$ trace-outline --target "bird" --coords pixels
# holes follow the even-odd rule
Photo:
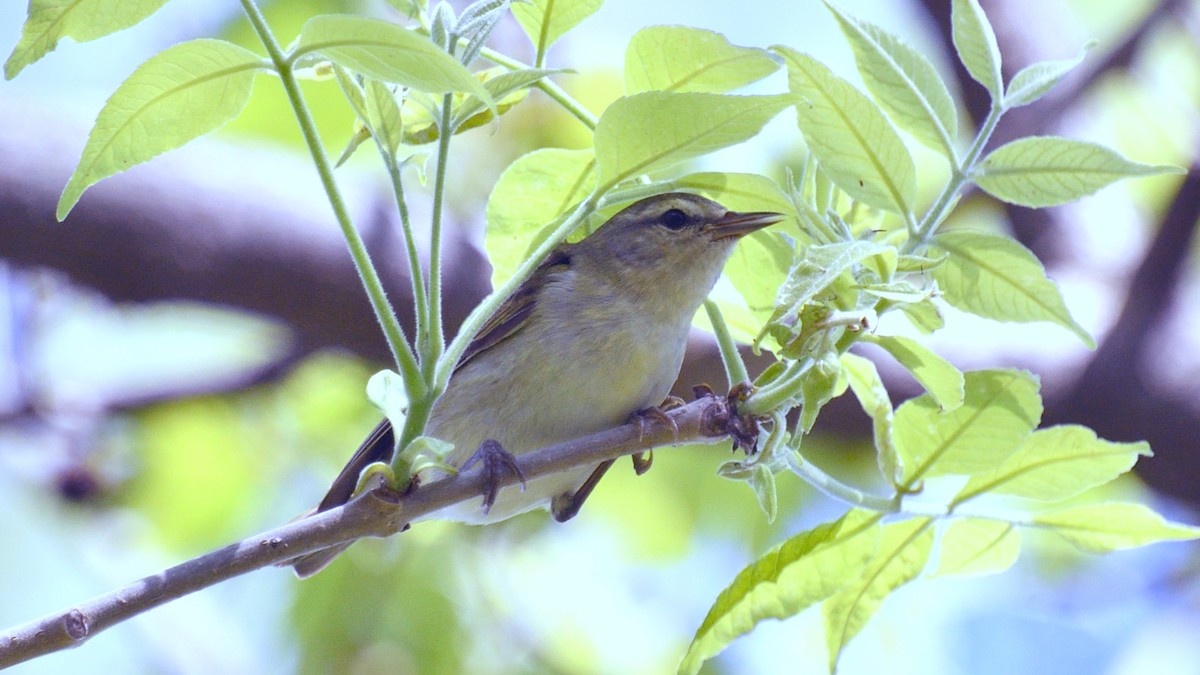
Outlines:
[[[679,373],[692,320],[719,277],[739,238],[783,219],[779,212],[732,212],[717,202],[691,193],[670,192],[641,199],[623,209],[582,240],[557,246],[504,302],[473,337],[432,409],[425,434],[454,444],[444,462],[460,469],[482,450],[502,448],[511,457],[624,424],[634,415],[651,413],[666,399]],[[550,475],[486,495],[482,506],[475,499],[440,510],[430,517],[474,524],[493,523],[536,508],[548,508],[558,522],[573,518],[612,462]],[[373,462],[390,462],[396,442],[391,424],[386,419],[374,429],[346,465],[316,509],[320,513],[345,503],[353,496],[362,470]],[[316,573],[349,545],[343,544],[295,558],[290,564],[301,578]]]

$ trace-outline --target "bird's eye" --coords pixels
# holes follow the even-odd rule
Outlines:
[[[661,223],[666,227],[672,230],[678,230],[683,228],[688,222],[688,216],[682,210],[672,208],[663,213],[661,217]]]

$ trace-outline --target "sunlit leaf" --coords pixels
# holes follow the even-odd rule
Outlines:
[[[1096,144],[1066,138],[1033,136],[1016,140],[993,151],[979,165],[974,176],[975,182],[988,193],[1006,202],[1034,208],[1063,204],[1091,194],[1122,178],[1184,172],[1180,167],[1165,165],[1149,165],[1130,161],[1114,151]]]
[[[1007,108],[1014,108],[1030,104],[1038,100],[1051,90],[1063,78],[1082,62],[1092,45],[1088,45],[1079,55],[1071,59],[1044,61],[1028,65],[1016,74],[1009,83],[1003,102]]]
[[[1095,432],[1083,426],[1065,425],[1035,431],[1019,449],[993,470],[973,476],[955,499],[958,503],[984,492],[1007,494],[1047,501],[1064,500],[1111,481],[1131,468],[1139,456],[1150,456],[1149,446],[1145,443],[1113,443],[1097,438]]]
[[[625,55],[624,70],[626,95],[630,95],[652,90],[724,93],[761,79],[778,69],[779,63],[765,50],[734,46],[720,33],[683,26],[651,26],[638,31],[631,39]]]
[[[810,246],[789,272],[786,282],[780,287],[778,292],[776,318],[794,314],[832,284],[844,273],[867,258],[890,249],[886,246],[870,241],[854,240],[830,245]]]
[[[11,80],[25,67],[35,62],[54,49],[62,38],[70,38],[80,43],[93,40],[134,25],[154,13],[167,0],[29,0],[27,18],[22,28],[21,36],[5,64],[5,78]]]
[[[905,482],[913,482],[922,477],[943,474],[967,474],[994,469],[1019,447],[1039,423],[1042,411],[1038,380],[1028,372],[1014,370],[983,370],[964,373],[964,404],[951,411],[943,411],[929,393],[910,400],[897,408],[894,425],[894,439],[903,466]]]
[[[1001,69],[1001,56],[995,34],[989,21],[977,0],[952,0],[952,41],[961,61],[971,76],[988,90],[994,100],[999,100],[1003,92]]]
[[[497,287],[509,278],[526,256],[539,231],[588,195],[595,184],[594,157],[590,151],[548,148],[531,152],[514,161],[499,178],[489,198],[486,210],[487,228],[484,244],[493,270],[492,285]]]
[[[950,411],[962,404],[964,395],[964,375],[950,363],[916,340],[898,336],[865,336],[864,339],[883,348],[911,373],[943,410]]]
[[[1029,250],[1011,238],[960,229],[935,235],[934,245],[950,254],[944,264],[934,269],[931,273],[942,291],[944,300],[959,309],[984,317],[1002,321],[1050,321],[1070,330],[1089,348],[1095,348],[1095,342],[1089,333],[1072,318],[1056,285],[1046,277],[1042,264]]]
[[[59,200],[57,217],[63,220],[86,189],[101,179],[126,170],[221,126],[238,115],[249,99],[256,70],[263,67],[262,58],[247,50],[225,41],[202,39],[179,44],[155,55],[136,69],[114,92],[98,115],[78,165]]]
[[[898,213],[905,213],[912,209],[916,194],[916,176],[914,162],[899,135],[876,105],[854,86],[833,74],[828,67],[809,56],[784,47],[772,48],[784,56],[788,69],[790,90],[800,98],[795,103],[799,125],[810,150],[820,163],[823,171],[844,191],[853,198],[873,207]]]
[[[494,103],[484,87],[460,62],[438,47],[429,39],[413,31],[389,22],[352,16],[324,15],[313,17],[303,26],[294,53],[298,55],[315,52],[348,69],[378,80],[400,84],[428,93],[469,92],[493,107]]]
[[[954,144],[957,133],[957,110],[946,86],[928,59],[917,50],[893,35],[874,25],[847,15],[826,1],[826,6],[833,12],[854,51],[859,71],[868,89],[896,123],[922,143],[953,160],[956,155]]]
[[[752,630],[757,623],[769,618],[787,618],[823,600],[857,578],[878,547],[881,528],[876,523],[878,516],[855,510],[835,522],[825,524],[790,538],[741,571],[719,596],[696,633],[679,668],[680,673],[695,674],[705,661],[717,654],[736,638]]]
[[[898,480],[901,475],[899,458],[894,445],[893,434],[894,413],[890,398],[874,363],[867,359],[851,353],[844,353],[840,358],[850,387],[866,414],[872,419],[874,443],[880,472],[889,483]]]
[[[1021,543],[1020,533],[1011,523],[973,518],[954,520],[942,535],[939,542],[939,563],[936,575],[982,575],[1000,573],[1011,567],[1019,556]]]
[[[927,562],[934,539],[931,518],[916,518],[884,526],[878,549],[866,568],[857,575],[854,582],[840,590],[823,603],[822,608],[825,624],[830,671],[835,670],[841,652],[849,641],[859,633],[890,593],[919,575]]]
[[[531,40],[540,55],[544,55],[552,44],[568,31],[597,11],[604,0],[529,0],[525,2],[517,2],[512,5],[512,13]]]
[[[595,132],[594,141],[602,191],[626,179],[670,166],[746,140],[756,135],[766,123],[791,103],[791,96],[737,96],[701,93],[670,93],[653,91],[618,99],[602,113]]]
[[[1084,551],[1098,553],[1131,548],[1167,540],[1192,540],[1200,538],[1200,528],[1169,522],[1145,505],[1134,503],[1103,503],[1073,507],[1036,515],[1033,519],[1034,524],[1047,529]]]

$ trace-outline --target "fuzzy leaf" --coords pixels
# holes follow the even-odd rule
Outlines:
[[[926,565],[934,539],[931,518],[915,518],[910,520],[884,526],[878,549],[866,568],[859,574],[853,583],[834,594],[822,606],[825,623],[830,671],[834,671],[841,652],[849,641],[859,633],[890,593],[918,576]]]
[[[679,92],[725,93],[761,79],[776,71],[779,65],[769,52],[760,49],[733,46],[722,34],[702,29],[680,26],[651,26],[638,31],[631,39],[625,55],[624,75],[626,95],[655,90]]]
[[[864,340],[880,346],[895,358],[926,390],[938,405],[945,411],[953,410],[962,404],[964,395],[964,375],[950,363],[913,339],[896,336],[864,336]]]
[[[841,362],[850,387],[866,414],[872,418],[874,440],[880,472],[889,483],[899,480],[901,475],[899,458],[896,452],[893,437],[894,414],[891,400],[874,363],[867,359],[851,353],[844,353],[841,357]]]
[[[717,654],[736,638],[752,630],[757,623],[770,618],[787,618],[823,600],[857,578],[878,547],[880,529],[873,514],[852,511],[841,518],[790,538],[741,571],[720,595],[697,631],[678,669],[679,673],[693,674],[698,672],[704,661]]]
[[[1064,138],[1035,136],[1019,139],[996,149],[981,162],[976,171],[975,182],[986,192],[1006,202],[1034,208],[1063,204],[1091,194],[1104,187],[1123,178],[1171,173],[1183,173],[1182,168],[1166,165],[1149,165],[1131,161],[1112,150],[1096,144]]]
[[[826,6],[833,12],[853,49],[859,71],[867,87],[895,123],[925,145],[940,152],[952,161],[957,156],[953,145],[957,135],[957,111],[948,90],[931,63],[920,52],[893,35],[872,24],[849,16],[826,2]]]
[[[983,575],[1003,572],[1013,565],[1020,553],[1021,539],[1019,532],[1012,523],[970,518],[953,521],[942,535],[939,544],[940,558],[936,575]]]
[[[899,135],[875,103],[851,84],[833,74],[828,67],[809,56],[784,47],[772,48],[784,56],[788,69],[790,91],[799,97],[795,105],[799,125],[810,150],[820,163],[823,170],[835,184],[853,198],[873,207],[902,214],[912,209],[916,194],[916,176],[914,162]]]
[[[81,44],[135,25],[158,10],[167,0],[73,0],[69,2],[62,0],[30,0],[26,21],[22,28],[20,39],[5,64],[5,78],[11,80],[23,69],[56,48],[61,39],[70,38]]]
[[[1019,449],[993,470],[973,476],[955,499],[957,504],[984,492],[1006,494],[1047,501],[1058,501],[1068,499],[1090,489],[1107,483],[1130,470],[1139,456],[1151,456],[1147,443],[1113,443],[1097,438],[1095,432],[1083,426],[1065,425],[1035,431]]]
[[[1047,321],[1060,325],[1074,333],[1089,348],[1095,348],[1095,342],[1089,333],[1072,318],[1056,285],[1046,277],[1042,264],[1029,250],[1011,238],[960,229],[935,235],[934,245],[950,254],[944,263],[931,272],[943,292],[943,299],[958,309],[995,320],[1024,322]]]
[[[756,135],[766,123],[791,103],[791,96],[736,96],[702,93],[669,93],[653,91],[618,99],[605,110],[596,127],[594,141],[602,191],[626,179],[670,166],[744,141]]]
[[[136,69],[114,92],[98,115],[80,160],[59,201],[57,212],[58,219],[63,220],[87,188],[102,179],[126,170],[221,126],[238,115],[249,99],[256,71],[264,67],[260,56],[225,41],[202,39],[183,43],[167,49],[152,57]]]
[[[1013,77],[1007,88],[1004,100],[1005,107],[1010,109],[1030,104],[1040,99],[1054,87],[1061,80],[1082,62],[1092,45],[1087,45],[1076,58],[1038,62],[1025,67]]]
[[[1077,547],[1087,552],[1100,553],[1137,547],[1168,540],[1192,540],[1200,538],[1200,528],[1188,525],[1171,523],[1145,505],[1134,503],[1103,503],[1073,507],[1038,515],[1033,518],[1034,524],[1048,529]]]
[[[983,370],[964,373],[964,404],[951,411],[943,411],[929,393],[905,402],[896,411],[894,427],[895,444],[903,466],[905,483],[912,483],[924,477],[942,474],[968,474],[993,470],[1019,447],[1039,423],[1042,412],[1038,381],[1030,373],[1014,370]]]
[[[983,85],[992,95],[993,100],[999,100],[1003,92],[1001,69],[1001,56],[995,34],[990,23],[977,0],[952,0],[952,40],[960,59],[973,79]]]

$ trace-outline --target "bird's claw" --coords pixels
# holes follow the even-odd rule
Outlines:
[[[477,463],[482,463],[485,482],[482,507],[483,513],[487,514],[496,501],[501,485],[501,479],[506,472],[519,479],[522,492],[526,486],[526,480],[514,456],[503,448],[500,443],[491,439],[484,441],[473,455],[462,465],[461,470],[466,471]]]

